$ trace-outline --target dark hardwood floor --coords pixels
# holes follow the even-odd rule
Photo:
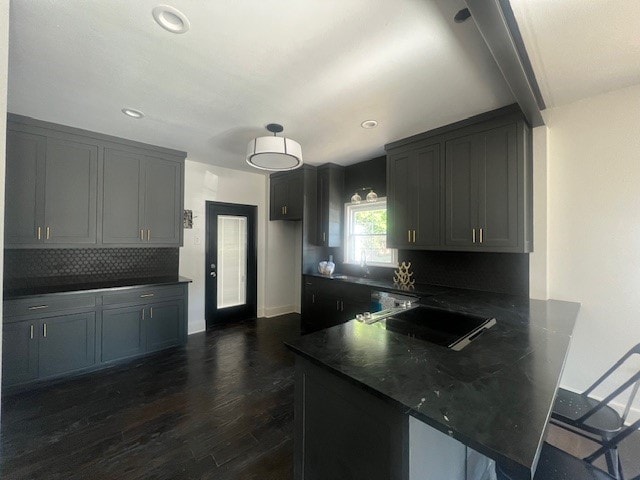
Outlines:
[[[190,336],[187,349],[175,349],[132,363],[55,384],[33,391],[6,396],[2,401],[2,418],[0,476],[6,479],[237,479],[286,480],[292,478],[293,356],[283,345],[283,341],[299,335],[299,315],[292,314],[270,319],[249,321]]]
[[[283,346],[283,341],[299,336],[299,315],[292,314],[270,319],[253,320],[190,336],[187,349],[176,349],[98,373],[94,373],[28,392],[5,396],[2,400],[2,430],[0,436],[0,477],[4,479],[191,479],[292,480],[293,446],[293,355]],[[578,456],[584,456],[595,450],[592,444],[551,426],[548,441]],[[640,434],[621,447],[621,456],[627,472],[640,472]]]

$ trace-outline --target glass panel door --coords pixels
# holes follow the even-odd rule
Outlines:
[[[247,218],[242,216],[218,215],[217,241],[218,255],[217,278],[217,308],[222,309],[246,304],[247,298]]]

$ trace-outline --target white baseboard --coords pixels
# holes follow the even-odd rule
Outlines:
[[[264,317],[269,318],[289,313],[299,313],[299,310],[296,305],[286,305],[288,306],[272,307],[268,307],[264,308]]]

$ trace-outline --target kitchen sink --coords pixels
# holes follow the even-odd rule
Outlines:
[[[455,350],[460,350],[496,323],[496,319],[459,312],[419,305],[414,308],[400,312],[379,321],[378,324],[387,330],[440,345]]]

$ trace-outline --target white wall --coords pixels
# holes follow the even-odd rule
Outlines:
[[[300,266],[292,260],[294,255],[301,255],[299,243],[301,239],[298,234],[300,222],[268,221],[268,177],[262,174],[246,172],[218,167],[189,158],[185,164],[185,209],[193,210],[193,229],[184,229],[184,246],[180,250],[180,262],[179,273],[194,280],[189,286],[189,334],[205,330],[204,304],[205,294],[205,236],[206,230],[205,201],[216,201],[241,204],[254,205],[258,206],[257,231],[258,269],[257,302],[258,316],[273,316],[299,310],[299,292]]]
[[[3,265],[4,239],[4,208],[5,186],[5,164],[6,142],[6,123],[7,101],[8,54],[9,28],[9,0],[0,0],[0,265]],[[0,372],[2,371],[1,367],[2,359],[2,329],[0,329]],[[0,267],[0,285],[3,281],[3,273]],[[0,318],[2,318],[2,303],[0,300]]]
[[[545,118],[548,128],[548,291],[551,298],[576,301],[582,304],[562,383],[568,389],[582,390],[629,348],[640,341],[640,85],[598,96],[546,111]]]
[[[205,330],[204,304],[205,292],[205,201],[216,201],[252,205],[258,206],[257,218],[258,274],[258,315],[261,316],[265,303],[265,254],[266,179],[264,175],[249,173],[217,167],[187,159],[185,166],[185,209],[193,210],[193,229],[184,229],[184,246],[180,250],[180,274],[192,279],[193,283],[189,285],[189,333]]]
[[[534,160],[533,167],[533,203],[534,223],[533,228],[534,240],[533,238],[534,252],[530,254],[530,297],[535,299],[548,300],[548,250],[547,246],[548,240],[548,211],[547,194],[548,172],[548,130],[546,126],[533,128],[533,156]]]

